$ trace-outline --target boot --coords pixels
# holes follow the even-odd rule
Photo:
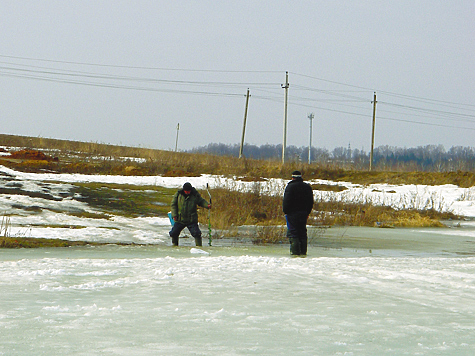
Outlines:
[[[202,237],[195,237],[195,245],[198,246],[202,246]]]
[[[299,239],[294,237],[289,239],[290,245],[290,254],[296,256],[301,255],[301,244]]]

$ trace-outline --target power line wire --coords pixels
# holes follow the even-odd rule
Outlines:
[[[79,81],[76,81],[64,79],[57,79],[45,77],[31,76],[18,74],[4,73],[0,73],[0,76],[4,76],[37,80],[61,83],[73,84],[106,88],[123,89],[154,92],[175,93],[190,94],[199,95],[220,96],[241,97],[243,94],[216,92],[196,91],[182,90],[164,89],[145,87],[131,86],[111,84]]]
[[[282,73],[282,71],[270,70],[228,70],[206,69],[192,69],[176,68],[154,67],[142,66],[120,65],[105,64],[82,62],[53,60],[49,59],[45,59],[35,58],[4,55],[0,54],[0,57],[5,58],[26,60],[53,63],[70,64],[88,66],[99,67],[136,69],[151,70],[175,71],[190,72],[204,72],[227,73]]]
[[[240,97],[244,94],[222,92],[183,90],[145,87],[139,86],[88,81],[79,79],[135,82],[142,82],[151,84],[223,87],[241,86],[270,87],[280,87],[281,83],[261,82],[196,81],[192,80],[176,80],[93,73],[89,72],[44,67],[6,62],[0,62],[9,66],[0,66],[0,76],[4,76],[61,83],[120,89],[200,95]],[[345,94],[350,90],[325,90],[296,84],[292,87],[298,90],[345,98],[337,100],[304,97],[295,95],[291,95],[291,104],[305,107],[357,116],[369,117],[369,114],[360,114],[360,113],[294,103],[295,101],[320,102],[356,108],[361,110],[366,108],[343,104],[347,102],[370,102],[370,100],[356,96]],[[190,72],[245,73],[282,73],[278,71],[253,71],[189,69],[129,66],[64,61],[0,55],[5,58],[54,63],[81,65],[95,67],[102,67]],[[378,100],[379,104],[397,107],[406,110],[422,112],[432,115],[454,120],[471,122],[475,115],[450,111],[445,111]],[[470,107],[475,107],[475,105],[463,104],[411,96],[384,91],[378,91],[387,95],[427,104],[443,106],[466,111]],[[302,74],[291,72],[293,75],[357,89],[352,92],[366,91],[371,89],[362,87]],[[453,126],[400,119],[378,117],[378,119],[415,123],[434,126],[449,127]],[[258,96],[253,95],[257,99],[268,100],[277,102],[282,100],[281,96],[272,97]],[[392,112],[401,115],[408,115],[403,113]],[[471,128],[460,127],[460,128],[472,130]],[[442,119],[435,117],[429,117],[433,119]],[[66,79],[62,77],[73,78],[75,79]],[[424,117],[416,114],[411,115]],[[267,93],[276,94],[272,92]]]
[[[159,83],[187,85],[204,85],[217,86],[221,85],[226,86],[252,86],[256,85],[269,86],[277,86],[281,83],[267,83],[259,82],[255,83],[251,82],[226,82],[204,81],[194,81],[161,79],[137,77],[96,74],[84,72],[63,72],[48,70],[35,70],[0,66],[0,70],[4,70],[18,72],[31,73],[41,75],[67,76],[70,77],[82,77],[94,79],[120,80],[127,81],[134,81],[154,83]]]
[[[458,106],[462,106],[471,107],[475,108],[475,104],[457,103],[452,102],[448,101],[439,100],[420,97],[410,95],[400,94],[395,93],[386,91],[378,91],[378,93],[382,93],[387,95],[389,96],[393,96],[403,98],[409,100],[424,102],[438,105],[442,106],[446,106],[458,108]],[[472,110],[470,109],[465,109],[468,110]]]
[[[417,117],[429,119],[440,120],[444,120],[446,119],[455,121],[470,122],[475,122],[474,120],[468,119],[455,118],[447,117],[434,117],[437,116],[441,116],[439,115],[431,115],[433,116],[422,115],[415,113],[411,113],[410,116],[413,117]],[[380,113],[387,113],[394,114],[403,115],[407,116],[408,114],[406,113],[388,110],[382,109],[378,109],[379,114]]]
[[[440,100],[420,97],[411,95],[396,93],[388,91],[373,89],[369,88],[330,80],[313,76],[292,72],[288,73],[302,77],[316,80],[328,83],[340,85],[354,88],[364,90],[371,90],[372,92],[376,92],[388,95],[396,96],[410,100],[436,104],[441,105],[451,105],[471,107],[475,107],[475,104],[457,103],[449,101]]]
[[[442,127],[451,128],[461,129],[475,131],[475,128],[463,127],[459,126],[445,125],[441,124],[429,123],[411,120],[397,119],[392,118],[378,117],[378,119],[393,121],[411,123],[423,125],[432,126]]]
[[[341,85],[354,88],[365,90],[369,90],[373,92],[374,90],[369,88],[353,85],[339,82],[325,79],[312,76],[308,75],[301,74],[293,72],[288,72],[291,74],[296,75],[302,77],[308,78],[328,83]]]
[[[464,127],[448,125],[439,124],[423,122],[412,120],[398,119],[378,116],[378,120],[386,120],[404,122],[409,123],[413,123],[422,125],[454,128],[470,130],[475,130],[475,128]],[[296,106],[309,107],[307,108],[317,109],[334,112],[352,115],[355,116],[360,116],[368,118],[372,116],[369,114],[362,114],[344,111],[313,106],[303,104],[299,104],[291,103],[292,105]]]
[[[377,104],[383,104],[400,108],[409,109],[407,110],[421,111],[434,114],[441,115],[447,115],[465,117],[470,118],[474,118],[475,120],[475,115],[472,115],[460,113],[451,112],[436,110],[417,107],[406,105],[394,103],[391,103],[379,100]]]

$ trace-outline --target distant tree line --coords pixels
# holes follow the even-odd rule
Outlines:
[[[378,170],[409,171],[429,171],[434,172],[459,171],[475,171],[475,148],[471,147],[454,146],[447,150],[441,145],[429,145],[412,148],[403,148],[385,145],[375,148],[373,154],[373,169]],[[363,150],[341,147],[337,147],[330,151],[324,148],[311,148],[311,163],[332,164],[345,168],[362,170],[369,168],[370,153]],[[281,160],[282,152],[282,144],[274,145],[267,144],[259,146],[246,144],[243,149],[243,155],[248,158],[268,160]],[[219,143],[212,143],[204,146],[187,151],[193,153],[207,153],[215,155],[239,156],[240,145],[236,144],[232,145]],[[304,163],[308,163],[308,147],[286,146],[286,161],[300,161]]]

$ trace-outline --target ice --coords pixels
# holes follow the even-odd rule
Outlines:
[[[0,308],[0,353],[19,355],[125,355],[185,354],[222,355],[254,354],[265,355],[330,355],[357,354],[374,355],[413,354],[424,355],[443,354],[471,355],[475,346],[474,307],[475,287],[475,257],[320,257],[322,251],[311,246],[309,253],[316,257],[290,258],[280,247],[253,247],[244,254],[242,249],[213,248],[213,254],[205,256],[190,254],[190,247],[105,247],[25,251],[0,251],[0,287],[3,293]]]
[[[190,253],[192,254],[196,254],[209,255],[209,252],[205,251],[201,249],[195,248],[191,248]]]

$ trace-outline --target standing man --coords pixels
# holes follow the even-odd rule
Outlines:
[[[183,185],[183,188],[177,191],[172,200],[171,207],[171,211],[174,222],[175,222],[169,234],[171,236],[173,245],[178,246],[179,236],[182,231],[186,226],[193,237],[194,237],[196,246],[202,246],[201,230],[198,225],[198,216],[197,207],[200,206],[211,210],[211,205],[204,199],[200,195],[196,189],[188,182]]]
[[[313,191],[310,185],[303,181],[301,172],[295,170],[292,174],[292,179],[288,184],[284,192],[283,205],[283,211],[285,215],[287,223],[287,237],[289,238],[291,255],[307,255],[307,239],[308,241],[306,225],[308,217],[312,210],[314,202],[313,197]]]

